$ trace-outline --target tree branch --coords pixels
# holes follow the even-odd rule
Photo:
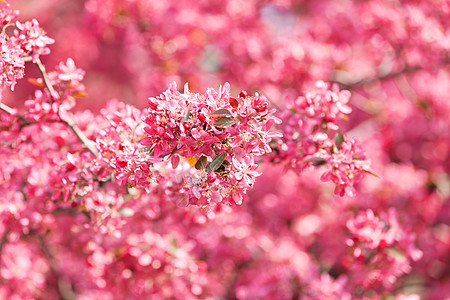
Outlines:
[[[34,64],[36,65],[40,73],[46,87],[49,91],[53,100],[55,101],[59,99],[59,96],[55,89],[53,87],[48,78],[45,67],[42,63],[39,58],[38,58]]]
[[[24,127],[37,123],[33,121],[28,121],[25,116],[22,115],[17,113],[16,110],[3,103],[0,103],[0,110],[1,110],[12,116],[13,116],[17,117],[20,121],[20,127],[19,131]]]
[[[411,73],[419,70],[423,68],[419,66],[412,67],[408,66],[407,66],[402,69],[397,71],[385,74],[380,74],[377,76],[370,78],[366,78],[362,79],[352,82],[346,82],[337,80],[333,80],[342,88],[347,89],[352,89],[366,85],[369,85],[378,81],[386,80],[387,79],[394,78],[406,73]]]
[[[377,76],[370,78],[366,78],[355,81],[354,82],[348,81],[347,82],[339,80],[332,80],[340,85],[340,87],[347,89],[352,89],[358,87],[364,86],[365,85],[369,85],[375,82],[393,78],[397,77],[403,74],[412,73],[424,69],[424,66],[420,65],[416,66],[406,66],[401,69],[397,71],[389,72],[380,72]],[[442,66],[440,67],[447,66],[450,62],[450,55],[446,55],[438,62],[437,67]]]
[[[21,121],[25,123],[29,123],[24,116],[21,115],[16,112],[16,110],[3,103],[0,102],[0,110],[1,110],[13,116],[17,116]]]
[[[98,156],[98,152],[95,148],[92,141],[88,139],[80,129],[69,119],[70,120],[65,120],[60,117],[61,118],[61,122],[68,126],[74,133],[77,137],[83,144],[88,150],[90,152],[96,157]]]
[[[12,108],[8,106],[7,105],[0,102],[0,109],[11,115],[17,115],[15,110]]]
[[[0,240],[0,258],[1,256],[2,250],[4,245],[6,244],[8,235],[10,230],[6,229],[3,234]]]
[[[55,256],[51,249],[46,245],[42,237],[36,236],[37,241],[40,248],[42,252],[48,260],[50,268],[55,275],[57,280],[58,290],[60,299],[69,300],[76,300],[76,294],[73,289],[70,279],[65,276],[61,273],[61,269],[59,265],[55,259]]]
[[[95,148],[92,141],[88,139],[84,133],[74,124],[72,120],[66,120],[61,117],[58,111],[58,115],[62,123],[68,126],[74,133],[77,137],[88,150],[90,152],[95,156],[98,157],[98,152]],[[45,67],[38,58],[35,63],[40,73],[46,87],[49,91],[53,100],[56,101],[60,97],[53,87],[49,80],[46,72]]]

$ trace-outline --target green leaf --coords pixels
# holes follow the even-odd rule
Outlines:
[[[222,152],[221,154],[215,157],[213,161],[206,166],[206,170],[208,173],[216,170],[221,166],[224,161],[226,156],[226,152]]]
[[[341,150],[341,145],[345,140],[343,135],[339,130],[336,134],[335,138],[335,142],[338,149]]]
[[[390,256],[397,260],[397,261],[404,262],[406,259],[405,255],[401,252],[401,250],[395,248],[389,247],[385,249],[385,252]]]
[[[197,161],[195,164],[195,169],[200,170],[202,170],[206,168],[207,164],[207,157],[202,155]]]
[[[192,115],[189,111],[185,114],[185,116],[181,119],[181,123],[183,123],[189,119]]]
[[[222,117],[220,118],[212,124],[217,127],[225,127],[233,125],[235,122],[235,120],[231,118],[227,117]]]
[[[317,161],[311,164],[314,166],[321,166],[327,164],[327,161],[325,160],[320,160],[322,161]]]
[[[324,159],[320,157],[312,157],[305,160],[301,161],[301,163],[305,163],[312,162],[312,165],[315,166],[319,166],[327,164],[327,161]]]
[[[225,109],[221,109],[217,110],[209,114],[208,116],[213,117],[218,117],[231,116],[231,112],[229,110]]]
[[[334,146],[335,145],[331,145],[330,149],[330,153],[333,154],[335,153]]]

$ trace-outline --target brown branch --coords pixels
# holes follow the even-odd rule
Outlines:
[[[98,153],[94,147],[91,140],[89,140],[79,128],[70,120],[63,120],[59,114],[60,120],[61,121],[56,121],[62,123],[69,127],[74,132],[77,137],[86,147],[94,156],[98,156]],[[21,124],[20,128],[30,125],[37,123],[28,121],[25,117],[19,114],[12,108],[6,105],[7,104],[0,103],[0,110],[2,110],[7,113],[13,116],[15,116],[19,118],[21,122]]]
[[[338,80],[331,80],[337,83],[343,88],[347,89],[351,89],[359,87],[366,85],[369,85],[376,82],[398,77],[404,74],[411,73],[421,70],[426,68],[423,66],[406,66],[401,69],[396,71],[390,72],[380,72],[377,76],[370,78],[366,78],[362,79],[352,82],[346,82]],[[442,57],[434,67],[441,67],[448,66],[450,62],[450,55],[447,54],[443,57]]]
[[[44,255],[47,259],[49,263],[50,268],[56,277],[57,281],[58,290],[60,299],[69,300],[76,299],[76,294],[73,289],[70,279],[66,276],[62,274],[61,269],[59,265],[55,259],[55,256],[53,252],[45,243],[41,236],[36,236],[36,239],[41,250]]]
[[[4,245],[8,242],[8,238],[9,230],[7,229],[6,228],[0,240],[0,260],[3,252],[3,249]],[[0,285],[3,281],[0,277]],[[1,266],[0,264],[0,268],[1,270]]]
[[[9,230],[7,228],[4,232],[4,233],[0,240],[0,258],[1,256],[2,250],[4,245],[6,244],[8,235],[9,234]]]
[[[40,73],[46,87],[49,90],[51,97],[54,101],[58,100],[59,96],[55,89],[53,87],[48,78],[45,67],[42,63],[39,58],[33,63],[37,66],[37,67]]]
[[[24,116],[21,115],[16,112],[16,110],[3,103],[0,103],[0,110],[1,110],[13,116],[14,116],[18,117],[21,121],[25,123],[29,123]]]
[[[232,278],[230,278],[226,288],[226,295],[224,299],[236,299],[235,295],[236,291],[235,291],[238,278],[241,272],[251,264],[251,260],[248,259],[238,263],[236,266],[235,271],[229,276]]]
[[[98,156],[98,152],[95,148],[93,142],[87,138],[81,130],[74,124],[72,120],[65,120],[60,117],[61,118],[61,122],[68,126],[74,133],[77,137],[88,150],[90,152],[95,156],[97,157]]]
[[[35,124],[37,123],[33,121],[28,121],[25,116],[22,115],[16,112],[16,110],[3,103],[0,103],[0,110],[1,110],[12,116],[13,116],[17,117],[20,121],[21,124],[20,125],[19,131],[23,128],[30,125]]]
[[[381,81],[397,77],[403,74],[407,73],[411,73],[419,70],[423,68],[419,66],[412,67],[408,66],[407,66],[402,69],[394,72],[384,74],[380,74],[377,76],[370,78],[366,78],[362,79],[352,82],[345,82],[337,80],[333,80],[342,88],[347,89],[352,89],[366,85],[369,85],[374,83],[378,81]]]
[[[97,157],[98,153],[94,146],[93,142],[87,138],[85,134],[76,126],[72,120],[64,120],[58,112],[58,115],[62,123],[68,126],[74,133],[80,141],[93,155]],[[49,91],[51,96],[54,101],[58,100],[59,96],[53,87],[49,80],[46,72],[45,67],[38,58],[35,63],[40,73],[46,87]]]
[[[0,109],[4,111],[9,114],[14,116],[17,115],[15,110],[12,108],[8,106],[7,105],[0,102]]]

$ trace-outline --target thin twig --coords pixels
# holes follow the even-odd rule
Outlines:
[[[88,150],[90,152],[95,156],[97,157],[98,156],[98,152],[93,145],[93,142],[87,138],[81,130],[70,120],[64,120],[60,117],[61,118],[61,122],[68,126],[74,133],[77,137],[83,144]]]
[[[20,121],[20,126],[19,131],[20,131],[25,127],[34,124],[36,124],[36,122],[32,121],[28,121],[25,116],[22,115],[16,112],[16,110],[3,103],[0,103],[0,110],[1,110],[12,116],[13,116],[17,117]]]
[[[33,63],[37,66],[37,67],[40,73],[46,87],[49,91],[51,96],[54,101],[58,100],[59,96],[58,94],[53,87],[48,78],[45,67],[42,63],[39,58]]]
[[[0,102],[0,109],[11,115],[16,115],[16,111],[12,108],[8,106],[7,105]]]
[[[352,82],[343,82],[338,80],[334,80],[334,82],[338,83],[341,87],[347,89],[351,89],[362,86],[367,85],[369,85],[378,81],[382,81],[387,79],[394,78],[406,73],[411,73],[419,70],[423,68],[418,66],[413,67],[407,66],[402,69],[397,71],[385,74],[381,74],[377,76],[370,78],[366,78],[362,79]]]
[[[88,150],[90,152],[97,157],[98,153],[94,146],[92,141],[88,139],[84,133],[74,124],[72,120],[64,120],[58,112],[58,116],[61,118],[61,122],[68,126],[74,133],[77,137]],[[59,98],[58,94],[53,87],[49,80],[46,72],[45,67],[38,58],[35,63],[40,73],[46,87],[49,91],[52,98],[55,102]]]
[[[332,80],[339,84],[342,88],[349,89],[366,85],[369,85],[378,81],[382,81],[388,79],[395,78],[404,74],[411,73],[424,69],[424,66],[407,66],[397,71],[386,73],[381,72],[377,76],[370,78],[366,78],[362,79],[352,82],[345,82],[337,80]],[[446,54],[439,62],[436,67],[443,66],[447,66],[450,62],[450,55]]]
[[[0,110],[1,110],[13,116],[17,116],[22,122],[27,123],[29,123],[28,122],[25,117],[17,113],[16,110],[3,103],[0,103]]]
[[[7,229],[6,228],[0,240],[0,258],[1,258],[3,251],[3,249],[4,245],[8,242],[8,238],[9,230]],[[0,264],[0,268],[1,270],[1,266]],[[1,279],[0,281],[1,283]]]
[[[2,250],[4,245],[6,244],[8,235],[10,230],[6,229],[3,234],[3,235],[0,240],[0,255],[1,257]]]

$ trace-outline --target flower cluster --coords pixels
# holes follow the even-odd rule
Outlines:
[[[47,120],[56,121],[60,119],[59,113],[62,111],[68,111],[74,107],[76,98],[85,96],[85,87],[81,82],[84,77],[84,71],[76,67],[74,61],[69,57],[66,62],[60,62],[54,71],[49,72],[46,79],[47,83],[41,78],[35,79],[30,77],[29,82],[44,89],[35,90],[34,97],[25,101],[25,105],[27,108],[27,117],[32,120]]]
[[[139,141],[144,134],[142,118],[145,116],[145,112],[129,105],[112,102],[106,109],[101,110],[108,127],[104,127],[96,139],[96,145],[99,151],[99,156],[97,160],[98,169],[102,168],[102,173],[114,172],[113,175],[121,187],[122,185],[128,184],[133,187],[143,189],[148,188],[151,183],[155,182],[155,178],[153,172],[152,164],[163,161],[161,158],[154,158],[140,147]]]
[[[250,96],[243,90],[238,97],[230,97],[230,87],[227,83],[217,91],[209,88],[205,94],[191,93],[186,84],[183,93],[177,91],[175,82],[169,86],[168,90],[156,98],[149,98],[149,113],[144,120],[147,125],[144,129],[147,136],[141,142],[142,146],[146,146],[155,158],[166,157],[171,159],[172,168],[176,169],[181,159],[188,161],[197,171],[185,178],[186,184],[183,188],[190,204],[195,204],[203,206],[220,203],[232,203],[241,204],[243,196],[254,184],[256,178],[259,174],[256,170],[256,158],[271,151],[269,144],[270,140],[276,134],[269,131],[274,123],[279,120],[272,115],[274,111],[268,110],[266,100],[261,95]]]
[[[335,193],[342,196],[346,194],[354,197],[354,183],[361,179],[364,172],[369,172],[369,163],[365,153],[356,138],[349,139],[339,131],[338,120],[347,118],[352,109],[348,105],[350,97],[350,92],[346,90],[340,91],[337,85],[330,86],[322,81],[317,81],[313,90],[295,99],[290,99],[288,110],[282,114],[283,126],[283,138],[275,141],[272,145],[275,151],[270,159],[274,162],[281,163],[299,173],[311,165],[316,166],[326,165],[329,169],[321,176],[324,181],[333,181],[336,185]]]
[[[0,15],[1,25],[4,26],[5,26],[11,23],[16,19],[19,14],[19,12],[18,10],[14,10],[11,8],[9,3],[5,3],[1,5],[0,10]]]
[[[16,84],[17,80],[23,78],[25,65],[25,57],[31,56],[33,62],[36,62],[40,55],[50,54],[50,50],[47,46],[54,43],[53,39],[47,36],[40,26],[37,20],[28,21],[24,23],[17,21],[14,25],[13,21],[19,16],[19,11],[11,9],[9,4],[2,3],[0,9],[0,23],[2,27],[2,31],[0,34],[0,69],[2,70],[0,78],[0,84],[3,86],[9,86],[13,91]],[[10,25],[15,27],[14,33],[11,37],[6,34],[6,30]]]
[[[5,34],[1,33],[0,36],[0,68],[2,71],[0,79],[0,84],[3,86],[9,86],[13,91],[16,84],[17,80],[22,79],[24,75],[25,63],[23,57],[25,52],[15,44],[12,40],[8,38]]]
[[[387,213],[376,216],[373,211],[369,210],[360,212],[352,219],[347,222],[347,227],[353,237],[347,240],[348,246],[352,247],[354,262],[350,267],[355,274],[360,279],[355,279],[354,285],[358,280],[364,288],[370,288],[381,284],[385,288],[391,288],[395,283],[398,277],[411,272],[411,263],[418,260],[423,256],[422,251],[415,248],[414,244],[416,236],[401,225],[398,219],[398,215],[395,209],[390,209]]]
[[[323,160],[314,158],[315,163],[324,163],[329,164],[331,170],[325,172],[320,178],[324,181],[331,181],[336,184],[335,193],[341,196],[345,194],[352,197],[355,196],[355,192],[354,183],[359,181],[366,172],[375,175],[369,171],[369,162],[365,152],[360,145],[358,141],[355,137],[351,139],[345,139],[339,132],[336,137],[334,145],[327,149],[327,153],[322,155]]]
[[[37,20],[33,18],[33,20],[22,23],[18,21],[16,23],[16,30],[14,30],[14,39],[15,41],[25,53],[25,55],[31,55],[33,62],[36,62],[40,55],[46,55],[50,53],[48,46],[54,43],[54,39],[47,36],[45,31],[41,28]]]

